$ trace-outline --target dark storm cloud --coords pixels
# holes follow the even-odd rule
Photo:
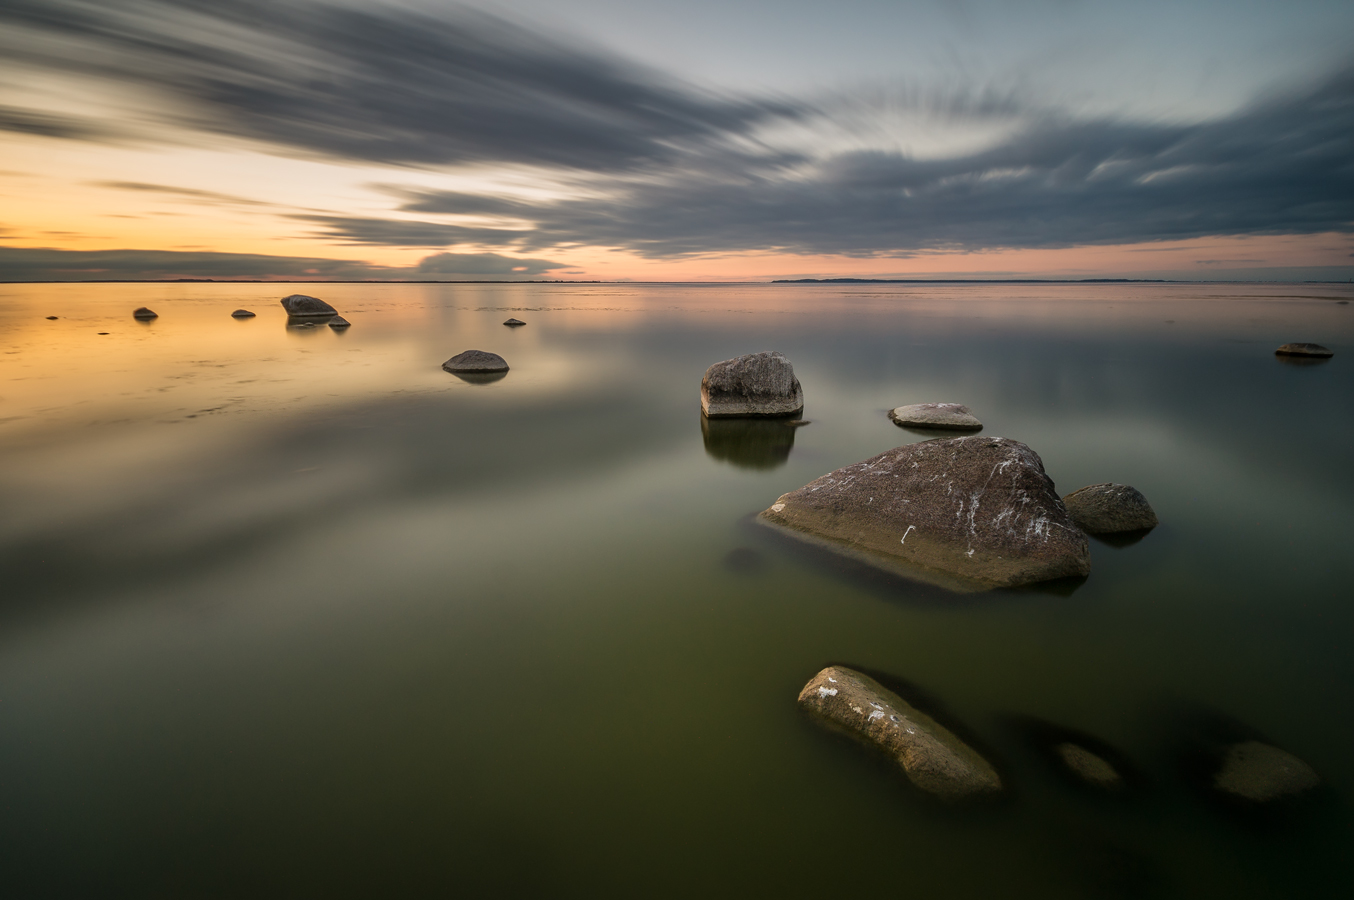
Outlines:
[[[0,247],[0,282],[47,281],[150,280],[173,278],[280,278],[330,280],[436,280],[493,276],[529,278],[566,265],[541,259],[518,259],[494,254],[437,254],[426,258],[415,268],[378,267],[361,261],[230,253],[133,250],[77,251],[51,249]]]
[[[0,48],[11,62],[68,74],[79,73],[158,92],[184,125],[344,159],[401,164],[445,164],[481,161],[540,164],[591,170],[626,168],[671,158],[680,147],[722,141],[774,116],[799,113],[788,103],[731,101],[686,90],[604,54],[569,48],[498,19],[468,12],[437,18],[391,7],[362,8],[269,0],[8,0],[0,6]]]

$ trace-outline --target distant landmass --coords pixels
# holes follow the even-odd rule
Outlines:
[[[813,283],[836,284],[881,283],[885,284],[902,283],[1030,283],[1038,284],[1053,283],[1166,283],[1167,279],[1092,278],[1078,279],[943,279],[925,278],[899,279],[837,278],[817,279],[809,278],[800,279],[779,279],[771,283]]]

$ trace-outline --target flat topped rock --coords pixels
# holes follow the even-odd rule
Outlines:
[[[999,792],[1004,788],[999,775],[988,761],[948,730],[866,675],[841,666],[829,666],[815,675],[801,691],[798,698],[799,705],[843,729],[854,737],[878,748],[899,763],[912,783],[922,790],[948,800],[957,800]]]
[[[158,318],[158,314],[152,310],[146,307],[140,307],[133,312],[133,318],[141,320],[148,320]]]
[[[802,389],[794,374],[792,363],[778,351],[765,351],[715,363],[707,369],[701,383],[701,410],[709,417],[789,416],[801,413],[804,405]]]
[[[467,350],[455,356],[443,363],[443,369],[449,372],[469,374],[483,374],[503,372],[507,372],[509,367],[505,360],[499,355],[489,352],[477,350]]]
[[[1300,342],[1282,344],[1275,352],[1276,355],[1282,355],[1327,358],[1334,356],[1333,351],[1319,344]]]
[[[1255,802],[1266,802],[1301,793],[1316,787],[1321,779],[1308,764],[1295,756],[1276,747],[1254,740],[1235,743],[1226,750],[1213,782],[1215,789]]]
[[[281,303],[289,316],[297,317],[312,316],[331,316],[337,314],[337,310],[326,302],[314,297],[298,294],[293,294],[281,299]]]
[[[1005,587],[1090,573],[1088,538],[1073,522],[1035,452],[1020,442],[1003,438],[970,436],[908,444],[830,473],[778,499],[759,519],[880,567],[956,589]]]
[[[1112,483],[1101,483],[1081,488],[1065,496],[1063,502],[1076,525],[1089,534],[1099,534],[1137,531],[1156,527],[1159,519],[1143,494],[1131,486]]]
[[[504,322],[503,321],[503,325],[513,327],[522,326],[526,324],[525,322],[515,318],[510,318]]]
[[[896,407],[887,414],[896,425],[903,426],[958,430],[977,430],[983,427],[981,423],[966,406],[957,403],[939,402],[930,402]]]
[[[235,318],[248,318],[257,316],[254,312],[244,309],[238,309],[229,314]]]

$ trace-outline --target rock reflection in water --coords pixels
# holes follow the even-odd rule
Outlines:
[[[477,373],[466,373],[456,372],[450,373],[464,382],[474,385],[486,385],[503,380],[508,375],[507,371],[501,372]]]
[[[311,315],[313,316],[288,316],[285,327],[288,332],[298,334],[317,333],[320,327],[334,319],[335,315],[321,316]]]
[[[789,420],[782,418],[710,418],[701,414],[701,429],[707,454],[713,458],[729,463],[740,468],[767,470],[777,468],[787,463],[798,429],[788,424]]]

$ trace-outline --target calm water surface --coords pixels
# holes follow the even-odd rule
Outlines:
[[[1354,552],[1354,288],[1340,285],[840,286],[306,285],[354,322],[349,332],[287,327],[278,285],[0,285],[0,876],[14,897],[656,896],[1335,897],[1352,886],[1346,858],[1353,840]],[[1081,586],[953,597],[853,570],[779,542],[748,517],[818,475],[923,436],[890,424],[888,407],[931,400],[965,402],[994,434],[1032,445],[1062,493],[1102,480],[1134,484],[1152,500],[1163,525],[1129,547],[1092,541],[1093,573]],[[805,718],[794,704],[799,687],[829,661],[871,667],[910,681],[997,760],[1013,791],[1004,803],[969,809],[937,807],[887,764]],[[1206,802],[1181,774],[1176,753],[1201,721],[1232,718],[1309,761],[1325,779],[1318,795],[1277,817],[1240,816]],[[698,383],[709,363],[768,348],[788,354],[805,389],[807,428],[701,424]],[[1141,789],[1122,799],[1090,797],[1059,780],[1012,721],[1026,715],[1090,733],[1116,747],[1141,772]],[[501,353],[513,368],[501,382],[470,385],[440,370],[442,360],[471,347]],[[1323,365],[1285,365],[1271,351],[1293,340],[1322,342],[1337,353]],[[141,304],[161,313],[151,324],[129,316]]]

